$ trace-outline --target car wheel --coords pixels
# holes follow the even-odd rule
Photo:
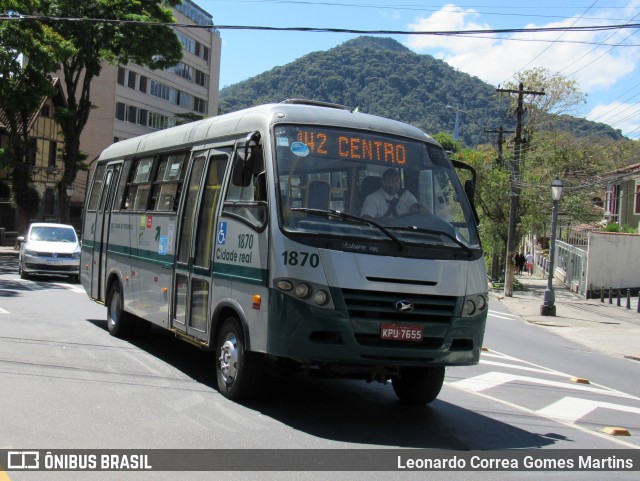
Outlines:
[[[28,275],[25,273],[21,266],[21,264],[19,264],[18,271],[19,275],[21,279],[28,279]]]
[[[240,323],[236,317],[230,316],[224,320],[217,336],[216,345],[216,374],[219,391],[225,398],[236,400],[249,398],[258,391],[262,378],[262,372],[259,354],[247,351],[243,334]]]
[[[110,335],[121,338],[126,338],[131,335],[135,324],[135,320],[132,315],[123,310],[123,299],[118,282],[113,282],[110,288],[107,304],[107,325]]]

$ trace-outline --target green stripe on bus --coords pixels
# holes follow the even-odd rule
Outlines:
[[[253,284],[266,285],[268,277],[266,269],[263,269],[218,262],[214,264],[213,271],[213,276],[226,279],[237,280]]]
[[[218,278],[240,281],[252,284],[266,285],[268,280],[268,273],[266,269],[230,264],[218,262],[214,264],[212,271],[194,266],[191,269],[194,274],[202,276],[207,276],[211,275]],[[156,252],[137,248],[132,248],[116,245],[110,245],[107,252],[110,255],[122,258],[133,259],[165,267],[173,267],[174,259],[174,255],[162,255]],[[86,241],[82,247],[86,250],[93,249],[97,250],[101,244],[91,241]]]

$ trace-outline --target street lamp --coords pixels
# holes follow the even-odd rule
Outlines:
[[[65,187],[67,198],[71,198],[74,192],[74,186],[71,184],[67,184],[67,186]]]
[[[552,219],[551,232],[549,269],[547,287],[544,292],[544,297],[543,304],[540,308],[540,314],[543,316],[555,316],[556,314],[555,297],[553,289],[554,268],[555,248],[558,208],[558,203],[562,195],[563,185],[561,180],[557,178],[551,182],[551,197],[553,201]]]

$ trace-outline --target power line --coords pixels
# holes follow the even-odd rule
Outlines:
[[[551,48],[553,44],[557,43],[567,32],[565,31],[560,34],[557,39],[556,39],[549,44],[543,49],[525,65],[518,70],[517,74],[523,70],[543,54],[549,49]],[[570,26],[572,27],[586,15],[591,8],[596,4],[598,0],[595,0],[591,5],[591,6],[586,9],[580,16],[576,18]]]
[[[284,31],[326,33],[380,34],[395,35],[439,35],[443,36],[512,33],[570,32],[595,32],[622,29],[640,28],[640,23],[628,24],[597,25],[583,26],[557,27],[510,28],[502,29],[439,30],[427,31],[397,30],[375,30],[321,27],[284,27],[245,25],[203,25],[174,23],[152,22],[138,20],[95,18],[63,17],[32,15],[1,14],[0,21],[21,21],[32,20],[54,22],[101,23],[123,25],[157,26],[202,29],[235,30]]]

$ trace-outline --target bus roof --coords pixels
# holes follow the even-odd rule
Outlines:
[[[368,114],[353,111],[334,104],[300,100],[289,100],[282,103],[267,104],[249,108],[143,135],[115,143],[104,150],[98,160],[116,159],[143,154],[147,154],[170,149],[172,150],[205,143],[209,140],[228,136],[232,137],[257,130],[267,129],[272,123],[301,123],[311,125],[333,126],[380,132],[412,138],[422,141],[436,142],[432,137],[421,130],[408,124]]]

